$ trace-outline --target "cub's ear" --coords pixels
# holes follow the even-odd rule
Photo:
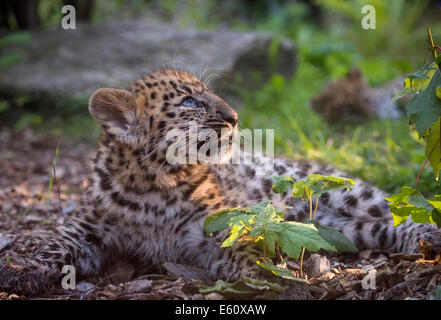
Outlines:
[[[109,136],[116,139],[121,142],[131,144],[138,142],[139,138],[137,133],[138,125],[138,121],[136,111],[136,106],[134,97],[129,91],[121,89],[105,88],[95,91],[90,97],[88,110],[91,114],[103,128]]]

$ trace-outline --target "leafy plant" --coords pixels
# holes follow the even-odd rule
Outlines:
[[[263,257],[255,262],[261,267],[282,278],[300,281],[305,281],[292,276],[292,272],[287,269],[281,253],[285,253],[288,257],[295,259],[301,258],[301,267],[305,249],[315,253],[321,249],[333,251],[357,251],[354,245],[343,235],[335,229],[321,225],[314,218],[318,205],[318,198],[324,193],[343,188],[350,188],[354,185],[354,181],[345,178],[333,177],[326,177],[314,174],[303,180],[296,181],[294,176],[286,177],[274,177],[275,183],[273,187],[274,192],[283,193],[292,189],[292,196],[308,200],[310,204],[310,222],[304,223],[289,221],[283,221],[283,211],[292,207],[274,208],[271,201],[264,201],[246,208],[239,207],[221,210],[206,218],[204,222],[204,228],[208,235],[229,228],[229,235],[220,247],[230,247],[240,240],[254,241],[263,252]],[[273,264],[268,258],[276,257],[280,260],[280,264]],[[313,215],[312,198],[317,198]]]
[[[441,74],[440,67],[441,59],[437,55],[436,50],[441,48],[434,45],[430,29],[427,29],[428,35],[427,40],[434,59],[434,62],[424,66],[418,71],[408,76],[404,83],[404,89],[400,91],[394,99],[398,99],[408,94],[416,94],[406,107],[407,113],[411,127],[417,132],[420,139],[424,140],[425,144],[425,160],[416,178],[414,187],[403,186],[400,193],[393,195],[386,199],[389,203],[395,226],[402,224],[411,216],[412,221],[416,223],[423,223],[436,224],[441,228],[441,195],[437,195],[427,200],[418,190],[418,182],[422,171],[428,162],[432,166],[435,180],[438,181],[441,167],[441,142],[440,138],[441,110]]]

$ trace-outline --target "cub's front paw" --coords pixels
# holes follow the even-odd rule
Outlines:
[[[27,296],[34,296],[48,289],[48,283],[45,271],[43,267],[25,266],[21,264],[7,263],[0,263],[0,291],[5,291],[9,293],[14,293]]]

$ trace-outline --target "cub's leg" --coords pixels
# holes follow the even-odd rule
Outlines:
[[[356,185],[351,191],[342,190],[326,193],[319,198],[319,204],[316,219],[321,223],[335,228],[345,234],[360,250],[367,249],[397,252],[417,253],[419,249],[419,240],[428,240],[436,251],[441,251],[441,230],[431,225],[414,223],[410,220],[394,228],[393,219],[386,200],[387,194],[364,182],[357,180]],[[304,220],[309,214],[305,205],[296,204],[296,209],[291,211],[287,218],[292,219]]]
[[[51,239],[42,241],[36,248],[32,256],[12,256],[10,262],[0,262],[0,289],[5,291],[14,292],[30,296],[43,292],[49,289],[53,286],[61,286],[61,278],[66,275],[62,273],[63,266],[68,265],[72,265],[75,269],[76,279],[94,275],[99,271],[104,259],[103,234],[102,230],[96,225],[74,218],[71,222],[60,228],[55,236]]]

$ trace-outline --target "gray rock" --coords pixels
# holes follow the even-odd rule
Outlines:
[[[313,275],[318,276],[325,274],[329,272],[330,272],[330,261],[324,256],[323,256],[316,254],[311,254],[310,258],[310,262],[312,265],[312,271]]]
[[[1,251],[5,248],[14,241],[12,240],[14,239],[8,238],[10,237],[1,236],[1,233],[0,236],[0,251]]]
[[[246,88],[256,88],[276,72],[288,77],[292,76],[295,70],[295,50],[293,44],[286,40],[277,43],[276,50],[272,50],[273,37],[269,34],[186,30],[180,29],[168,24],[158,24],[143,20],[113,22],[106,24],[77,24],[77,30],[46,30],[33,32],[31,42],[23,46],[2,48],[3,52],[10,50],[20,50],[23,56],[19,62],[6,69],[0,76],[0,92],[4,93],[36,96],[63,97],[84,100],[95,90],[101,87],[127,87],[131,82],[143,74],[162,67],[177,68],[192,72],[208,82],[212,88],[230,90],[232,85],[240,85]]]

